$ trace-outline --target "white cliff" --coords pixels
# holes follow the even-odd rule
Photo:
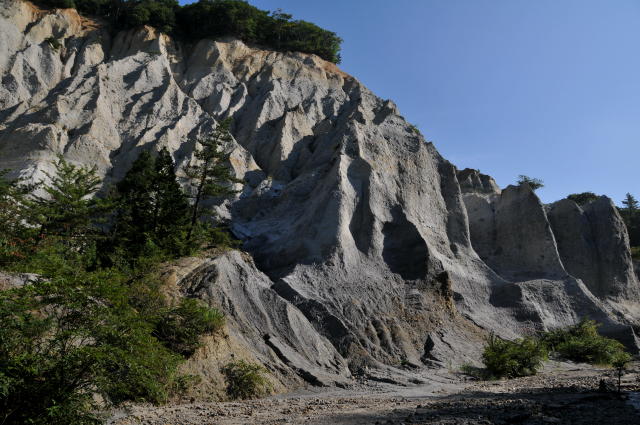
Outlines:
[[[221,119],[232,116],[234,141],[224,148],[236,175],[248,182],[241,194],[214,205],[256,260],[257,271],[236,255],[206,264],[180,281],[185,294],[202,297],[234,313],[232,333],[262,362],[282,363],[307,380],[338,383],[351,372],[367,370],[373,380],[403,360],[416,367],[441,363],[448,358],[476,359],[485,331],[493,330],[503,337],[516,337],[524,327],[547,329],[571,324],[587,314],[605,323],[603,329],[638,351],[631,324],[636,326],[640,287],[633,270],[623,224],[608,200],[576,210],[565,202],[545,207],[527,186],[510,187],[501,192],[490,177],[468,170],[460,172],[409,126],[391,100],[382,100],[333,64],[312,55],[261,50],[231,38],[185,45],[147,26],[110,36],[108,30],[70,10],[43,12],[21,1],[0,0],[0,152],[0,166],[30,179],[41,179],[58,153],[72,163],[96,165],[107,182],[121,178],[143,148],[155,152],[166,145],[179,167],[193,160],[192,151],[197,139],[206,136]],[[281,309],[264,323],[262,340],[251,316],[237,317],[238,308]],[[222,267],[228,274],[228,285],[208,286],[204,271],[219,273]],[[256,303],[247,303],[241,295],[249,286]],[[46,39],[52,35],[62,44],[57,52]],[[578,245],[594,262],[576,254]]]

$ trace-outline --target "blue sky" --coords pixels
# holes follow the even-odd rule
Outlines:
[[[589,191],[610,196],[618,206],[628,191],[640,199],[639,159],[640,153],[640,2],[631,0],[600,1],[578,0],[493,1],[461,0],[397,0],[393,2],[377,0],[250,0],[251,4],[265,10],[281,9],[296,19],[303,19],[335,32],[344,39],[341,69],[357,78],[379,97],[393,100],[409,123],[417,124],[427,140],[433,142],[443,156],[461,169],[469,167],[490,175],[504,188],[522,174],[544,180],[546,187],[537,192],[544,203],[553,202],[570,194]]]

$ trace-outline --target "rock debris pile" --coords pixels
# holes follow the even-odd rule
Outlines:
[[[586,365],[562,364],[555,367],[552,363],[538,376],[522,378],[506,381],[486,381],[469,384],[461,379],[457,380],[456,388],[432,393],[425,389],[400,391],[390,385],[376,393],[364,387],[320,398],[310,395],[234,403],[199,404],[164,408],[137,408],[130,417],[116,420],[113,425],[122,425],[136,421],[148,425],[175,424],[251,424],[259,425],[276,424],[376,425],[427,424],[523,424],[527,425],[558,424],[638,424],[640,413],[627,400],[627,391],[636,391],[640,383],[638,370],[634,367],[623,377],[623,396],[618,396],[613,384],[618,382],[610,370],[593,368]],[[601,379],[606,380],[608,391],[603,393],[598,386]]]

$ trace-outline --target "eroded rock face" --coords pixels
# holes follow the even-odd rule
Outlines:
[[[271,289],[271,281],[251,264],[246,263],[237,251],[232,251],[213,259],[186,259],[181,271],[182,276],[177,279],[175,283],[183,296],[196,297],[225,311],[228,331],[231,337],[257,360],[274,371],[275,377],[286,384],[293,379],[291,375],[314,385],[326,386],[333,385],[347,386],[350,375],[346,362],[331,343],[318,334],[301,312]]]
[[[40,179],[58,153],[75,164],[95,164],[107,182],[121,178],[143,148],[156,152],[166,145],[179,168],[191,162],[196,141],[211,132],[218,120],[232,116],[234,140],[224,147],[235,175],[249,182],[235,198],[211,202],[221,218],[231,222],[233,231],[256,260],[257,269],[231,254],[187,268],[181,284],[185,294],[201,297],[221,306],[230,317],[230,336],[256,358],[275,369],[286,366],[297,378],[281,378],[284,388],[302,380],[336,384],[349,375],[346,364],[355,372],[392,369],[402,361],[415,366],[441,364],[449,358],[477,360],[485,329],[513,338],[525,327],[543,329],[569,325],[587,314],[605,323],[604,329],[635,345],[632,329],[609,318],[610,311],[628,323],[638,304],[638,291],[619,218],[609,203],[600,201],[579,211],[563,204],[546,208],[526,185],[500,190],[490,177],[468,169],[460,172],[406,123],[392,101],[378,98],[355,79],[314,55],[259,50],[232,38],[184,45],[147,27],[114,35],[71,11],[41,12],[24,3],[1,0],[0,73],[4,81],[0,89],[0,164],[27,178]],[[63,46],[56,53],[44,39],[53,34]]]
[[[463,193],[478,193],[495,194],[499,195],[501,191],[494,179],[487,175],[481,173],[477,170],[467,168],[462,171],[458,172],[457,176],[461,189]]]
[[[522,282],[519,286],[528,290],[542,288],[539,284],[531,285],[527,282],[571,281],[580,280],[568,293],[575,303],[581,298],[587,303],[581,306],[562,307],[564,297],[560,293],[542,300],[534,301],[539,295],[527,294],[526,298],[542,315],[542,322],[552,327],[554,322],[560,323],[566,321],[551,317],[562,311],[573,315],[577,312],[603,308],[623,322],[637,326],[637,303],[640,286],[633,272],[626,227],[610,199],[603,197],[582,207],[569,200],[562,200],[550,205],[542,205],[528,185],[508,186],[500,195],[470,192],[462,194],[469,218],[472,245],[483,261],[505,280],[512,282]],[[558,307],[550,310],[544,307],[545,302],[554,304]],[[527,308],[518,307],[522,314]],[[513,288],[508,288],[507,293],[513,292]]]

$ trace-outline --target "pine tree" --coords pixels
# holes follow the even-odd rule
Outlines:
[[[185,194],[177,180],[174,168],[174,163],[167,149],[163,148],[156,159],[154,164],[157,178],[155,188],[157,195],[154,214],[154,231],[160,239],[164,239],[173,233],[176,228],[183,228],[187,225],[190,206],[187,195]]]
[[[131,234],[136,234],[143,239],[145,234],[152,230],[153,202],[154,202],[153,187],[156,173],[153,159],[149,152],[143,150],[125,176],[116,186],[120,196],[120,207],[117,214],[118,221],[114,230],[116,234],[120,231]]]
[[[162,245],[167,238],[179,239],[188,222],[189,212],[189,201],[177,181],[172,158],[167,149],[163,148],[154,161],[150,153],[145,150],[141,153],[123,179],[117,185],[117,189],[120,196],[119,207],[117,213],[116,225],[113,231],[115,239],[119,239],[134,250],[134,254],[139,255],[144,245],[151,243],[156,246]]]
[[[632,215],[636,213],[640,207],[639,203],[638,202],[635,198],[634,196],[629,193],[627,193],[625,199],[621,202],[624,206],[629,212]]]
[[[66,162],[63,157],[59,154],[55,174],[51,175],[45,172],[51,183],[44,184],[43,190],[47,193],[43,196],[34,196],[24,202],[27,208],[26,217],[28,223],[39,228],[34,247],[47,235],[53,235],[62,236],[69,239],[86,236],[96,231],[95,225],[99,220],[99,216],[104,213],[104,205],[99,198],[93,196],[100,186],[102,180],[96,176],[96,165],[90,169],[85,166],[79,168]]]
[[[640,205],[633,195],[627,193],[622,203],[625,207],[618,209],[626,225],[630,240],[630,247],[640,247]]]
[[[24,250],[33,243],[31,239],[33,233],[29,227],[25,225],[24,215],[25,213],[25,207],[24,203],[27,196],[38,186],[34,184],[25,184],[21,178],[9,179],[5,177],[12,170],[8,169],[0,170],[0,264],[5,264],[8,262],[21,258],[24,254]]]
[[[231,189],[228,183],[246,183],[230,174],[230,168],[221,163],[225,157],[224,153],[218,150],[221,143],[226,143],[233,140],[229,130],[233,118],[228,118],[219,123],[212,134],[205,140],[198,139],[198,143],[202,145],[202,149],[194,149],[194,156],[202,162],[198,165],[189,165],[184,167],[184,172],[191,181],[191,185],[195,192],[193,196],[194,201],[192,209],[190,226],[187,241],[191,238],[194,227],[201,212],[200,204],[203,199],[209,197],[227,197],[239,192]]]

